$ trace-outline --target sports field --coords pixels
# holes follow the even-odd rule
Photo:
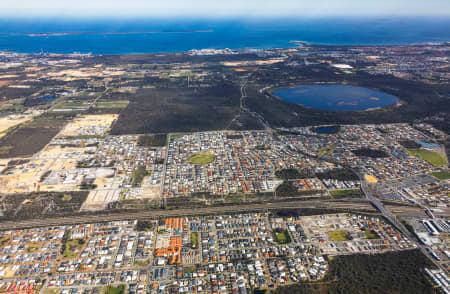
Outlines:
[[[275,235],[275,241],[280,244],[287,244],[291,242],[291,239],[287,230],[283,229],[277,229],[274,231]]]
[[[209,164],[215,160],[215,157],[211,154],[196,154],[198,155],[193,155],[193,156],[189,158],[188,162],[192,164],[201,165]]]

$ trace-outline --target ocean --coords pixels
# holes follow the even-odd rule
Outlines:
[[[38,53],[42,51],[52,53],[69,53],[118,54],[172,52],[184,52],[193,49],[216,48],[244,49],[249,48],[284,48],[297,46],[289,41],[301,41],[318,44],[361,45],[397,45],[430,42],[450,42],[450,18],[439,17],[435,18],[401,17],[359,18],[351,18],[263,19],[244,20],[240,19],[195,20],[191,19],[125,20],[92,20],[70,19],[63,20],[53,19],[0,19],[0,51],[8,51],[24,53]],[[66,33],[81,32],[83,34],[53,35],[27,35],[30,34],[55,33]],[[99,32],[136,32],[131,34],[97,33]]]

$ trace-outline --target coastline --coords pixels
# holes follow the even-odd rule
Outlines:
[[[450,41],[438,42],[429,42],[405,44],[376,44],[372,45],[356,44],[334,44],[312,43],[301,41],[289,41],[288,44],[295,44],[295,46],[275,47],[250,47],[230,48],[226,47],[204,48],[199,49],[193,48],[187,50],[173,51],[138,52],[108,53],[101,53],[83,52],[77,51],[60,53],[56,52],[43,51],[39,52],[25,52],[17,51],[7,48],[0,48],[0,54],[38,55],[42,55],[44,53],[49,56],[111,56],[134,55],[146,55],[169,54],[188,54],[192,51],[199,50],[215,50],[219,51],[224,50],[232,50],[240,53],[238,54],[254,53],[255,51],[274,50],[286,50],[299,48],[319,46],[328,47],[388,47],[411,46],[441,46],[450,44]],[[140,32],[98,32],[91,33],[87,32],[75,33],[48,33],[52,36],[91,35],[122,35],[145,34],[177,34],[200,33],[207,33],[213,31],[206,30],[201,31],[188,31],[160,32],[156,31]],[[27,33],[17,33],[5,34],[0,33],[0,38],[3,36],[15,36],[37,37],[48,37],[45,32],[43,35],[36,34],[31,36]]]
[[[190,30],[172,31],[150,30],[148,31],[127,31],[123,32],[117,31],[101,31],[95,32],[97,31],[88,32],[90,31],[82,32],[54,32],[32,33],[0,33],[0,36],[19,36],[40,37],[59,36],[82,35],[115,35],[138,34],[172,34],[195,33],[210,33],[214,30]]]

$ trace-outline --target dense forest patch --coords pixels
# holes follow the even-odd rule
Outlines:
[[[424,272],[424,267],[431,267],[431,262],[418,250],[409,250],[400,252],[392,252],[383,254],[369,255],[361,254],[345,256],[338,256],[331,259],[328,273],[322,281],[310,283],[301,283],[278,288],[273,292],[277,294],[297,293],[312,294],[377,294],[381,293],[388,294],[399,294],[403,293],[416,294],[438,293],[426,278]]]

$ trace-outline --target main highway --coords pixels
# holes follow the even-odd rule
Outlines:
[[[365,195],[372,205],[377,208],[386,219],[390,221],[393,226],[412,241],[415,242],[416,246],[421,250],[423,254],[429,258],[438,268],[443,269],[440,263],[433,258],[427,250],[425,246],[400,222],[395,215],[390,212],[381,202],[381,201],[374,196],[367,183],[364,178],[360,177],[361,179],[361,188]]]

